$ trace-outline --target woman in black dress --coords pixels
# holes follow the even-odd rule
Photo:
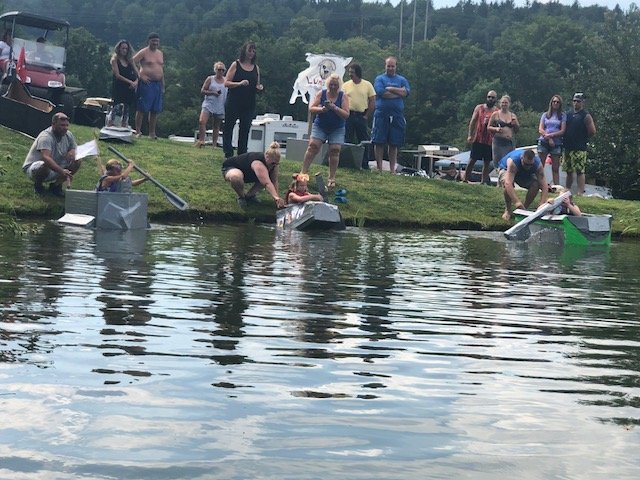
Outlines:
[[[223,131],[223,149],[226,158],[230,157],[234,154],[232,143],[233,129],[237,120],[239,120],[239,125],[237,151],[238,155],[247,152],[248,137],[252,121],[255,116],[256,102],[256,93],[263,91],[263,86],[260,81],[259,67],[255,64],[256,60],[256,47],[254,42],[246,42],[241,49],[239,58],[231,64],[225,79],[225,85],[228,89],[227,98],[225,106],[225,125]]]
[[[131,106],[135,100],[135,94],[138,83],[138,72],[132,58],[133,54],[130,43],[126,40],[121,40],[116,45],[110,61],[113,75],[112,80],[112,108],[107,121],[107,126],[127,127],[129,124],[129,111]],[[115,122],[117,118],[120,122]],[[114,123],[120,123],[115,126]]]

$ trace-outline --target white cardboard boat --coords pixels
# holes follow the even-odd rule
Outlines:
[[[341,230],[345,228],[344,223],[337,206],[324,202],[309,201],[301,204],[293,204],[277,211],[276,218],[276,225],[281,228],[290,229],[294,229],[302,231],[313,230]]]

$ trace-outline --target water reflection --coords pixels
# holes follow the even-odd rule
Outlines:
[[[507,243],[501,236],[351,229],[332,234],[278,231],[266,225],[154,227],[146,232],[96,232],[46,223],[37,235],[2,237],[0,245],[0,404],[4,412],[0,435],[0,467],[11,479],[37,472],[44,478],[220,478],[321,478],[331,472],[339,478],[416,478],[428,471],[434,477],[501,478],[506,470],[524,478],[583,478],[583,471],[607,471],[607,478],[635,478],[640,471],[636,453],[639,421],[640,335],[637,307],[640,296],[640,245],[620,242],[607,249],[561,249],[533,243]]]

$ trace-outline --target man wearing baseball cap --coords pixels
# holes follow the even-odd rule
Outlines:
[[[573,181],[573,175],[575,171],[577,179],[578,195],[583,195],[585,188],[585,172],[587,160],[587,145],[588,139],[595,135],[596,129],[593,119],[590,113],[584,109],[584,104],[587,97],[582,93],[575,93],[573,97],[573,109],[567,112],[566,128],[563,140],[564,148],[562,167],[566,174],[566,188],[570,191]]]

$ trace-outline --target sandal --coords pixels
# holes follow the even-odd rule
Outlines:
[[[336,183],[335,179],[328,179],[327,184],[327,188],[335,188],[336,184]]]

